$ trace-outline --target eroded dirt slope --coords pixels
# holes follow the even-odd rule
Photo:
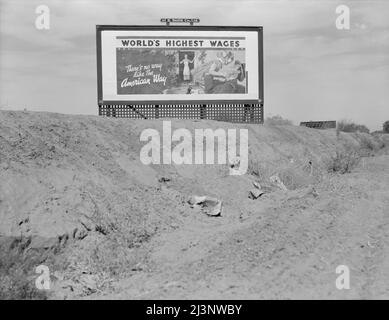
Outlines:
[[[387,249],[388,159],[385,155],[364,158],[355,170],[345,175],[328,174],[328,166],[341,143],[362,150],[364,155],[384,153],[382,142],[367,135],[342,134],[337,138],[335,131],[323,131],[291,126],[270,127],[257,125],[236,125],[212,121],[172,121],[173,128],[188,128],[192,133],[195,128],[247,128],[249,132],[249,170],[245,176],[229,176],[227,165],[143,165],[138,158],[143,143],[138,140],[143,129],[152,128],[162,131],[162,121],[99,118],[94,116],[74,116],[46,113],[2,111],[0,115],[0,243],[2,247],[2,289],[12,283],[14,273],[5,268],[8,250],[16,250],[15,258],[36,255],[33,263],[19,263],[19,270],[27,283],[34,283],[34,267],[37,262],[47,264],[52,272],[53,286],[48,298],[288,298],[387,297],[388,263]],[[223,200],[222,217],[210,217],[190,208],[186,200],[193,195],[207,195]],[[354,287],[346,293],[334,289],[335,269],[338,264],[349,264],[353,272]],[[255,201],[247,197],[254,181],[259,182],[266,193]],[[268,179],[277,172],[289,190],[282,191]]]

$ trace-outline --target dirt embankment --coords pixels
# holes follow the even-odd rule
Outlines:
[[[53,298],[104,297],[149,298],[224,298],[333,297],[332,267],[343,255],[358,263],[359,272],[364,272],[378,263],[380,272],[387,276],[381,266],[385,265],[386,244],[385,228],[377,224],[388,219],[383,213],[388,199],[384,192],[387,169],[385,156],[365,158],[359,163],[352,163],[355,150],[363,151],[363,156],[385,152],[383,139],[360,134],[341,134],[337,137],[336,132],[289,126],[236,125],[212,121],[172,121],[172,129],[185,128],[193,132],[195,128],[247,128],[249,132],[249,169],[245,176],[229,176],[229,165],[143,165],[139,159],[140,150],[145,143],[138,140],[143,129],[152,128],[162,131],[162,122],[150,120],[109,119],[92,116],[71,116],[58,114],[2,111],[0,115],[0,238],[2,247],[0,284],[4,296],[15,294],[35,297],[35,289],[20,293],[7,290],[15,281],[22,286],[33,285],[35,266],[42,263],[47,264],[52,272],[53,288],[46,295]],[[186,200],[192,195],[206,195],[223,200],[222,217],[210,217],[191,209]],[[259,182],[266,193],[257,200],[249,199],[248,193],[254,181]],[[334,165],[356,167],[355,172],[340,176],[327,173]],[[354,294],[369,297],[377,290],[362,280]],[[268,179],[276,173],[289,190],[283,191]],[[367,254],[354,252],[354,243],[367,246],[366,241],[372,246]],[[325,294],[313,294],[321,285]],[[388,293],[377,283],[381,296]],[[340,252],[337,256],[329,254],[334,248]],[[316,283],[315,271],[321,274]],[[17,272],[11,271],[11,267],[17,267]],[[381,277],[370,273],[368,277]]]

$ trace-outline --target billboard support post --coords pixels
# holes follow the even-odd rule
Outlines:
[[[200,119],[206,119],[206,105],[204,104],[205,105],[201,105],[200,114]]]
[[[205,119],[244,123],[263,123],[264,116],[263,63],[263,27],[194,26],[200,19],[161,19],[167,26],[123,26],[101,25],[96,26],[97,61],[97,84],[99,115],[103,116],[148,119],[170,118],[193,119]],[[171,23],[190,23],[185,26],[172,26]]]

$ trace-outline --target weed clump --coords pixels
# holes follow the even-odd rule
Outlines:
[[[35,252],[26,248],[30,244],[24,239],[14,239],[11,244],[6,242],[0,244],[0,300],[46,300],[48,297],[45,291],[37,289],[35,285],[35,278],[38,276],[35,272],[35,268],[42,263],[45,259],[40,252]]]
[[[349,173],[360,163],[361,157],[360,150],[353,145],[349,143],[343,143],[336,146],[335,154],[331,156],[327,163],[327,168],[328,172],[344,174]]]

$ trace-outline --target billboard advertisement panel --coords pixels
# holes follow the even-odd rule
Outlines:
[[[234,103],[259,103],[263,101],[262,37],[262,29],[258,27],[150,27],[112,26],[97,26],[98,97],[99,104],[122,104],[213,103],[227,102]]]

